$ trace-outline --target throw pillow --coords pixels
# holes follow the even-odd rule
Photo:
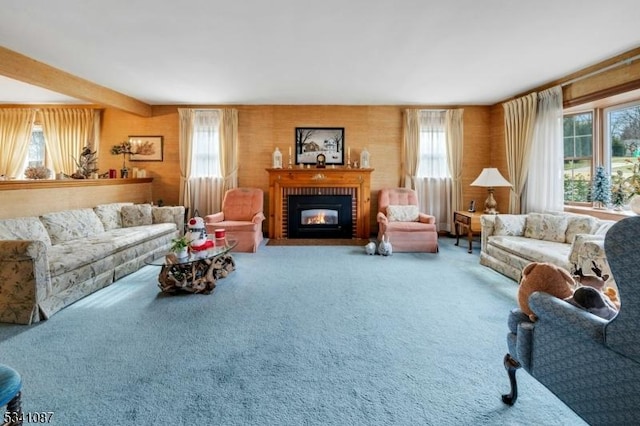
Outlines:
[[[103,204],[95,206],[94,209],[95,212],[102,222],[106,231],[113,229],[122,228],[121,208],[126,205],[133,205],[133,203],[111,203],[109,204]]]
[[[522,236],[525,230],[525,226],[527,215],[519,215],[503,214],[495,216],[494,229],[494,235],[501,236]]]
[[[563,215],[553,215],[534,213],[529,213],[527,216],[524,236],[528,238],[558,242],[565,242],[565,236],[567,225],[567,218]]]
[[[596,223],[596,219],[590,216],[574,215],[567,215],[567,225],[565,242],[571,244],[572,244],[574,239],[577,234],[591,234],[594,230]]]
[[[149,204],[137,204],[139,205],[122,206],[121,210],[122,222],[122,227],[130,227],[148,225],[152,225],[152,206]]]
[[[405,222],[418,221],[419,215],[419,211],[418,206],[412,205],[389,205],[387,208],[387,217],[389,221],[394,222]]]

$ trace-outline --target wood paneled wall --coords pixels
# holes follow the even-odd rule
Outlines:
[[[372,199],[372,211],[377,213],[377,193],[380,188],[398,186],[400,181],[403,112],[404,106],[258,105],[237,105],[239,120],[239,186],[262,188],[268,194],[268,175],[265,169],[271,167],[271,155],[277,146],[284,155],[283,162],[288,163],[288,146],[294,147],[294,127],[345,127],[345,147],[350,147],[352,160],[359,160],[359,154],[365,146],[370,153],[371,167],[375,169],[371,177]],[[123,157],[110,155],[110,147],[127,139],[129,135],[162,135],[164,139],[164,162],[135,162],[128,165],[143,168],[153,179],[153,197],[156,202],[160,198],[167,204],[176,204],[179,198],[178,121],[177,106],[155,106],[152,118],[146,118],[113,109],[106,109],[103,117],[99,165],[101,170],[111,168],[120,169]],[[464,150],[465,154],[463,179],[464,201],[466,205],[472,199],[483,201],[486,197],[486,189],[468,186],[484,168],[491,164],[491,108],[484,106],[464,106]],[[375,214],[372,214],[371,230],[376,232]]]

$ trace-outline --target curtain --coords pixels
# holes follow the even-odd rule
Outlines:
[[[402,160],[401,167],[401,179],[400,186],[407,188],[414,188],[414,181],[417,170],[420,145],[419,110],[415,109],[406,109],[404,113],[403,140],[403,144],[401,156]]]
[[[419,150],[417,170],[414,184],[418,197],[421,211],[435,217],[438,231],[451,231],[450,225],[452,213],[451,208],[451,193],[452,181],[447,162],[446,119],[446,110],[420,110],[418,114],[419,124]]]
[[[179,197],[179,203],[187,208],[191,208],[191,200],[189,186],[189,178],[191,174],[192,138],[194,123],[194,109],[178,108],[179,122],[179,158],[180,174]]]
[[[450,213],[448,216],[448,231],[453,230],[453,211],[462,210],[463,202],[462,176],[463,172],[463,147],[464,143],[463,120],[463,109],[452,109],[446,111],[445,124],[446,128],[447,158],[447,162],[451,178],[451,202]]]
[[[230,189],[238,187],[238,136],[237,132],[238,124],[238,113],[236,109],[223,109],[222,113],[220,133],[220,156],[221,174],[224,180],[223,193]]]
[[[563,211],[564,207],[563,180],[563,172],[564,168],[563,159],[564,155],[563,146],[563,111],[562,90],[559,85],[538,94],[536,118],[527,181],[523,197],[523,209],[525,213],[532,212]]]
[[[507,161],[510,182],[513,186],[510,193],[510,199],[509,212],[513,214],[521,214],[521,196],[526,180],[528,172],[536,113],[537,95],[535,92],[528,95],[503,104],[505,115],[505,134]]]
[[[62,172],[71,175],[77,170],[76,162],[85,146],[89,146],[94,138],[94,109],[76,109],[62,108],[60,109],[41,109],[42,125],[48,154],[52,161],[55,174]]]
[[[19,173],[23,166],[28,155],[29,142],[35,117],[35,110],[26,108],[6,108],[0,110],[0,151],[2,154],[0,157],[0,175],[17,178]]]
[[[182,108],[178,110],[179,116],[179,153],[181,180],[179,197],[182,204],[194,215],[196,210],[201,217],[220,211],[224,190],[224,180],[221,176],[220,147],[221,110],[214,109],[202,110]]]

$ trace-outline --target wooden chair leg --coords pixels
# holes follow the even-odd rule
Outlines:
[[[21,408],[21,392],[18,392],[14,398],[7,404],[6,408],[6,412],[11,414],[11,418],[17,421],[11,421],[5,424],[8,426],[22,426],[23,422],[21,416],[22,413]]]
[[[518,395],[517,388],[516,376],[516,372],[522,365],[509,354],[506,354],[503,361],[504,366],[507,371],[510,382],[511,389],[509,394],[502,395],[502,401],[506,404],[511,405],[515,404]]]

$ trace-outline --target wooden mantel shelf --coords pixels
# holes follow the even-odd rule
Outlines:
[[[356,201],[356,215],[355,222],[357,238],[370,238],[370,206],[371,202],[370,185],[370,179],[373,169],[341,168],[329,168],[318,168],[266,169],[269,174],[269,238],[280,239],[284,237],[283,224],[286,218],[286,213],[283,208],[286,188],[352,188]]]

